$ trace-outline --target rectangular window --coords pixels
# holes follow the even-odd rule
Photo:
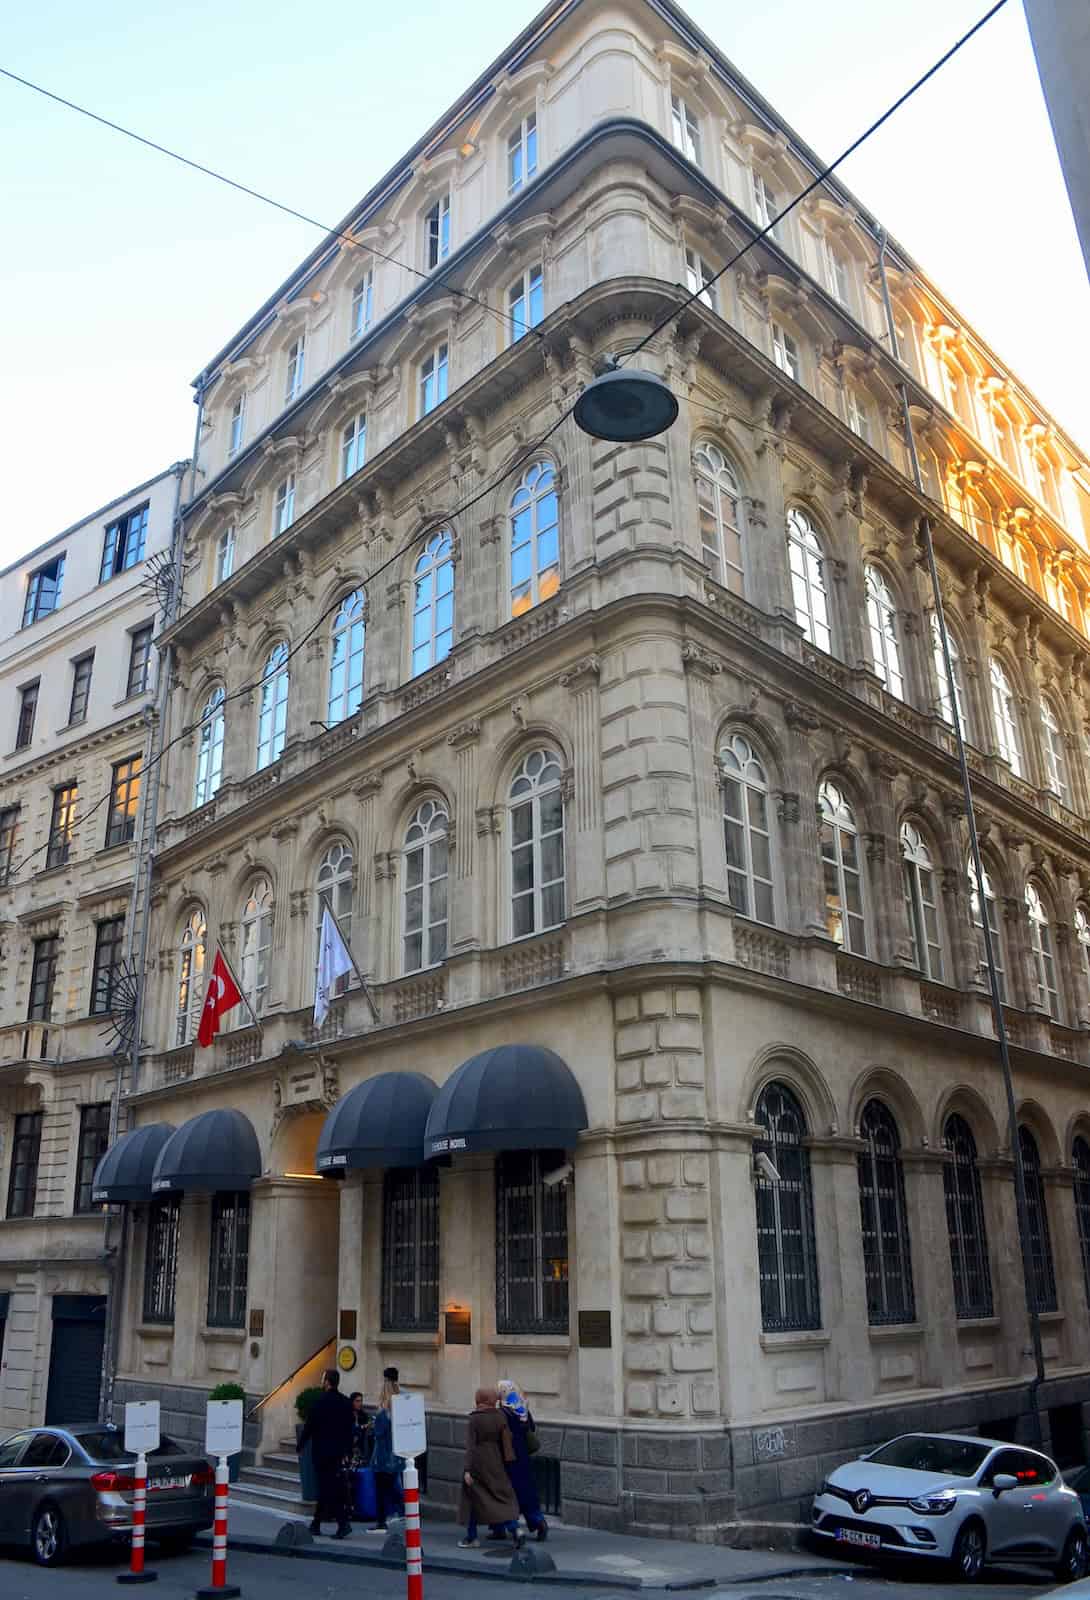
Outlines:
[[[508,140],[508,193],[513,194],[522,188],[537,172],[537,138],[536,113],[530,113],[511,133]]]
[[[341,480],[346,480],[362,468],[365,462],[366,446],[366,415],[360,412],[342,431],[341,455]]]
[[[127,679],[126,696],[131,697],[146,692],[149,686],[153,625],[149,624],[134,631],[131,635],[129,667]]]
[[[284,532],[290,527],[294,519],[295,475],[290,473],[279,485],[275,497],[273,523],[273,536],[275,537]]]
[[[428,269],[433,269],[450,255],[450,197],[448,192],[432,206],[425,216],[425,258]]]
[[[798,346],[793,337],[777,323],[772,322],[772,347],[774,361],[778,368],[796,382],[800,382],[800,367]]]
[[[868,413],[856,394],[853,390],[848,390],[846,400],[847,422],[854,433],[865,442],[871,443],[870,426]]]
[[[215,581],[217,585],[223,582],[232,575],[234,564],[236,536],[235,528],[231,526],[221,534],[217,543],[216,558]]]
[[[444,341],[421,363],[419,383],[420,416],[427,415],[447,398],[448,388],[448,347]]]
[[[700,128],[698,119],[685,100],[676,94],[671,94],[672,134],[674,145],[696,166],[701,166],[701,143]]]
[[[541,322],[544,315],[543,292],[543,268],[538,264],[527,268],[509,287],[507,299],[510,322],[510,342],[515,342],[529,329]]]
[[[7,1217],[13,1218],[34,1216],[43,1116],[41,1112],[15,1115],[7,1209]]]
[[[372,267],[368,267],[356,284],[353,294],[351,312],[351,339],[356,340],[370,328],[373,318],[373,301],[374,273]]]
[[[134,838],[140,790],[141,755],[113,765],[105,847],[108,848],[129,842]]]
[[[564,1151],[505,1152],[496,1159],[496,1328],[498,1333],[569,1333],[567,1186],[562,1183],[545,1185],[544,1176],[565,1164]]]
[[[180,1197],[171,1197],[152,1202],[148,1209],[143,1298],[143,1322],[157,1324],[172,1324],[175,1316],[175,1288],[180,1216]]]
[[[118,916],[99,923],[96,928],[96,941],[92,977],[90,1015],[104,1015],[112,1012],[114,1000],[114,986],[121,967],[125,927],[125,916]]]
[[[285,404],[290,403],[300,392],[303,386],[305,367],[305,339],[301,336],[291,346],[288,352],[285,388]]]
[[[32,743],[39,692],[39,681],[22,688],[19,692],[19,707],[15,745],[16,750],[25,749]]]
[[[779,238],[781,232],[776,224],[779,209],[779,198],[775,190],[770,186],[759,172],[753,172],[752,182],[755,216],[762,230],[770,230],[772,238]]]
[[[51,868],[67,864],[74,831],[75,810],[78,799],[78,785],[74,783],[54,790],[50,829],[46,858],[46,867]]]
[[[211,1220],[207,1322],[209,1327],[244,1327],[247,1295],[250,1216],[250,1197],[248,1192],[222,1193],[214,1195]]]
[[[109,1144],[110,1102],[104,1102],[81,1107],[75,1202],[76,1214],[86,1213],[95,1209],[92,1200],[93,1179],[97,1167]]]
[[[51,935],[34,940],[31,980],[27,1017],[29,1021],[51,1022],[59,949],[59,936]]]
[[[26,627],[56,610],[60,603],[65,563],[65,556],[61,554],[28,575],[22,626]]]
[[[229,438],[228,455],[233,456],[238,452],[242,445],[245,433],[245,423],[246,395],[244,391],[239,394],[234,403],[231,412]]]
[[[20,807],[17,805],[0,810],[0,886],[6,886],[10,880],[14,863],[17,840]]]
[[[850,297],[848,265],[826,239],[823,248],[826,284],[831,294],[843,305],[849,305]]]
[[[94,657],[92,652],[75,661],[73,665],[73,678],[69,717],[69,725],[81,723],[86,720],[89,703]]]
[[[147,504],[128,513],[106,526],[99,582],[105,582],[122,572],[131,569],[144,559],[149,508]]]
[[[383,1199],[382,1330],[413,1331],[435,1330],[438,1325],[439,1269],[439,1174],[436,1168],[393,1168],[385,1174]]]
[[[712,270],[698,253],[687,248],[685,252],[686,270],[686,281],[690,294],[696,295],[706,305],[714,311],[718,311],[716,285],[710,282],[714,274]]]

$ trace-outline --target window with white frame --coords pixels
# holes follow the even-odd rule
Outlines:
[[[301,334],[290,346],[287,353],[286,375],[284,400],[287,405],[295,399],[303,387],[305,371],[305,337]]]
[[[240,925],[239,951],[240,955],[239,974],[240,987],[254,1014],[260,1018],[264,1010],[267,998],[273,927],[272,886],[267,878],[261,877],[253,881],[244,902]],[[250,1019],[244,1008],[236,1013],[236,1026],[245,1026]]]
[[[776,223],[780,207],[780,200],[776,191],[759,171],[753,171],[752,176],[752,190],[754,215],[762,229],[770,229],[772,237],[777,238],[780,230]]]
[[[1047,786],[1066,806],[1070,806],[1070,790],[1065,740],[1058,716],[1051,702],[1047,699],[1042,699],[1042,722],[1044,734],[1044,749]]]
[[[225,690],[220,686],[212,690],[201,711],[199,725],[194,806],[200,807],[208,803],[215,795],[221,783],[225,728]]]
[[[711,281],[715,276],[714,271],[696,250],[685,248],[686,284],[690,294],[694,295],[713,311],[718,311],[717,284]]]
[[[1003,1003],[1007,1002],[1005,978],[1006,959],[997,902],[989,873],[985,867],[983,874],[984,899],[1000,998]],[[980,897],[971,855],[967,863],[971,922],[978,935],[978,973],[983,980],[987,972],[987,965]]]
[[[800,381],[800,362],[797,342],[777,321],[771,323],[772,350],[773,358],[776,365],[782,372],[796,382]]]
[[[832,636],[829,618],[829,604],[824,574],[825,558],[822,544],[814,524],[802,509],[794,507],[787,512],[787,539],[795,618],[810,643],[828,653],[832,653]]]
[[[365,659],[365,596],[362,588],[355,588],[341,602],[332,624],[328,686],[325,721],[333,725],[354,715],[362,703]]]
[[[1086,983],[1090,985],[1090,914],[1084,904],[1080,903],[1075,907],[1074,924],[1080,969]]]
[[[719,447],[711,443],[701,443],[695,451],[693,461],[703,559],[712,577],[726,588],[741,596],[745,593],[741,496],[737,474]]]
[[[819,788],[820,842],[824,886],[827,934],[835,943],[854,955],[867,956],[867,945],[862,864],[859,838],[854,811],[838,788],[826,779]]]
[[[950,726],[954,724],[953,705],[943,652],[938,616],[933,610],[930,614],[930,623],[934,669],[939,687],[939,713]],[[947,637],[953,681],[953,693],[963,734],[967,738],[971,735],[967,716],[960,649],[954,634],[948,626]]]
[[[361,412],[342,428],[340,459],[340,469],[341,481],[347,480],[364,466],[366,451],[366,414]]]
[[[516,617],[556,594],[559,588],[559,511],[554,469],[548,462],[536,462],[526,469],[510,501],[510,572],[511,616]]]
[[[442,661],[449,655],[453,641],[454,585],[453,545],[450,530],[444,528],[429,538],[414,567],[413,631],[412,636],[412,676],[417,675]]]
[[[374,298],[374,267],[369,265],[356,282],[353,291],[351,305],[350,339],[354,341],[360,338],[371,326],[373,320]]]
[[[868,409],[856,390],[848,387],[845,398],[846,419],[850,428],[865,443],[872,444],[870,419]]]
[[[447,398],[448,388],[448,347],[446,342],[442,342],[425,357],[419,368],[419,412],[421,417],[427,415]]]
[[[346,946],[351,949],[353,926],[354,863],[353,850],[343,840],[333,842],[326,850],[318,867],[315,890],[315,983],[319,957],[323,906],[328,906]],[[340,974],[333,987],[333,995],[341,995],[348,991],[355,975],[350,972]]]
[[[701,164],[701,135],[699,119],[681,95],[671,94],[671,119],[673,144],[698,168]]]
[[[775,904],[768,780],[764,766],[745,737],[735,732],[719,752],[722,793],[728,900],[733,909],[745,916],[767,924],[775,923]]]
[[[204,975],[206,954],[207,925],[204,910],[197,906],[190,914],[183,929],[179,947],[178,970],[175,1005],[175,1022],[173,1043],[175,1047],[187,1044],[196,1036],[203,1002]]]
[[[233,574],[236,545],[236,529],[232,524],[222,532],[217,540],[215,562],[215,585],[220,584]]]
[[[276,537],[284,532],[290,527],[294,520],[296,486],[294,473],[289,473],[279,484],[274,497],[273,520],[273,536]]]
[[[426,213],[424,219],[425,260],[428,270],[433,269],[449,256],[451,243],[450,196],[448,192],[435,201]]]
[[[272,650],[266,661],[261,680],[258,725],[257,752],[257,769],[261,770],[280,758],[285,738],[289,687],[288,646],[283,641]]]
[[[230,421],[228,454],[233,457],[239,450],[244,442],[245,432],[246,392],[242,390],[234,401],[231,412]]]
[[[539,748],[529,753],[517,767],[508,794],[511,865],[512,937],[519,938],[562,924],[565,914],[564,808],[561,781],[562,769],[559,755],[551,749]]]
[[[507,288],[507,307],[509,322],[509,342],[514,343],[530,329],[538,325],[544,318],[543,269],[540,262],[527,267]]]
[[[507,144],[507,186],[509,195],[516,193],[536,174],[538,165],[538,138],[536,112],[530,112],[510,133]]]
[[[850,273],[847,261],[837,248],[825,237],[823,244],[824,275],[828,291],[843,305],[848,306],[850,302]]]
[[[1024,583],[1028,583],[1027,569],[1023,547],[1020,540],[1009,527],[999,526],[996,531],[996,542],[999,555],[1004,564]]]
[[[867,563],[864,568],[867,619],[874,669],[888,691],[902,701],[905,697],[905,686],[898,638],[896,609],[891,592],[884,576],[874,565]]]
[[[1031,882],[1025,887],[1025,901],[1030,933],[1030,944],[1036,979],[1036,998],[1051,1018],[1059,1020],[1060,1011],[1053,944],[1049,916],[1037,886]]]
[[[448,897],[449,819],[445,808],[437,801],[427,800],[418,807],[407,828],[403,852],[403,972],[410,973],[441,962],[448,952]]]
[[[901,827],[902,875],[905,905],[912,944],[912,963],[927,977],[937,982],[944,982],[944,974],[940,914],[932,857],[917,827],[906,820]]]
[[[999,754],[1017,776],[1023,776],[1023,761],[1015,698],[1005,671],[997,659],[991,658],[989,665],[989,676],[994,726]]]

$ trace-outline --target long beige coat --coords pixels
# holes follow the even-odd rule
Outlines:
[[[463,1477],[461,1497],[461,1520],[468,1523],[471,1510],[475,1512],[478,1522],[491,1524],[517,1520],[519,1509],[506,1469],[506,1462],[514,1460],[514,1451],[507,1423],[501,1411],[489,1408],[472,1411],[468,1417],[463,1472],[468,1472],[474,1480],[471,1488],[466,1485]]]

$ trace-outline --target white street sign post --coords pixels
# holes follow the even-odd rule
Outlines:
[[[213,1533],[211,1585],[197,1590],[197,1600],[231,1600],[241,1594],[240,1587],[226,1583],[227,1527],[229,1468],[228,1457],[241,1451],[243,1442],[243,1402],[239,1400],[225,1401],[208,1401],[206,1413],[206,1452],[217,1457],[215,1476],[215,1503]]]
[[[158,1573],[145,1569],[145,1530],[148,1468],[147,1453],[156,1449],[160,1442],[160,1405],[158,1401],[128,1402],[125,1407],[125,1450],[136,1455],[134,1474],[133,1519],[130,1566],[128,1571],[117,1575],[118,1583],[133,1584],[155,1581]]]
[[[391,1404],[393,1443],[394,1452],[406,1460],[403,1478],[405,1513],[405,1539],[407,1578],[407,1600],[423,1600],[422,1567],[422,1549],[419,1498],[419,1480],[414,1458],[426,1451],[426,1426],[424,1402],[422,1396],[404,1393],[393,1396]]]

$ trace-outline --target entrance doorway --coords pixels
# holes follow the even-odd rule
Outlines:
[[[98,1296],[60,1295],[52,1297],[53,1333],[44,1423],[55,1425],[98,1421],[106,1319],[106,1298]]]

